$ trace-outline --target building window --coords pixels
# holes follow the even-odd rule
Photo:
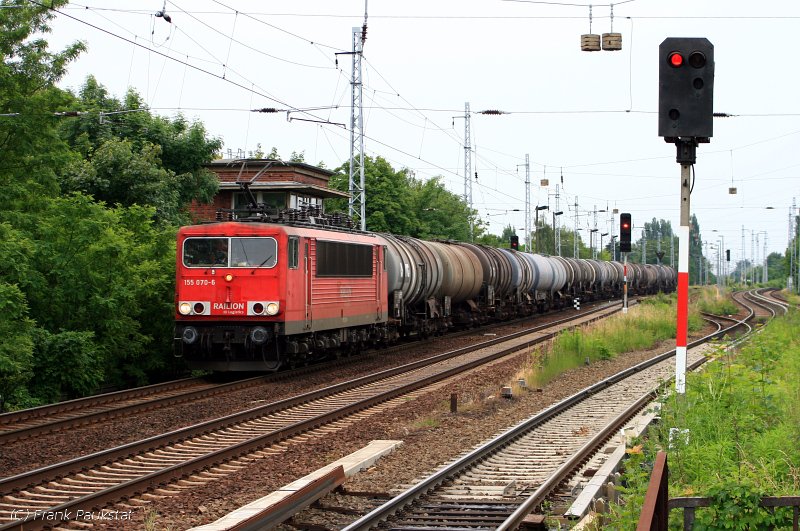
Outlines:
[[[252,191],[254,196],[255,196],[257,203],[279,210],[286,208],[286,192],[280,192]],[[246,209],[249,205],[249,201],[246,193],[240,192],[233,193],[233,209]]]

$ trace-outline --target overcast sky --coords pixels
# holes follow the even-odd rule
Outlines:
[[[369,0],[363,68],[366,153],[385,157],[396,168],[409,168],[421,180],[441,175],[450,191],[464,194],[464,104],[469,101],[472,112],[495,109],[509,113],[501,116],[472,114],[473,204],[495,235],[509,224],[524,233],[524,158],[529,153],[532,205],[549,204],[554,212],[558,183],[563,223],[573,228],[578,200],[578,225],[583,231],[594,226],[591,210],[609,208],[632,213],[635,229],[655,217],[669,220],[678,232],[680,167],[675,161],[675,148],[657,136],[658,46],[667,37],[707,37],[715,46],[716,69],[714,110],[738,116],[715,120],[712,143],[699,146],[691,208],[707,241],[723,238],[735,261],[741,256],[742,226],[747,228],[745,257],[751,256],[751,230],[772,251],[784,252],[793,197],[800,196],[800,82],[795,53],[800,24],[800,1],[787,0],[757,3],[735,0],[695,1],[630,0],[613,5],[613,30],[622,34],[622,51],[581,52],[580,35],[589,32],[589,6],[554,2]],[[306,162],[336,167],[349,158],[349,136],[351,56],[334,54],[352,51],[352,28],[364,24],[365,1],[245,1],[81,0],[57,13],[50,41],[54,48],[82,38],[89,49],[72,67],[62,86],[76,90],[91,73],[118,98],[134,86],[154,111],[172,117],[178,112],[204,122],[210,134],[223,138],[225,153],[275,147],[285,159],[293,152],[304,152]],[[611,32],[610,6],[593,5],[591,33]],[[317,109],[306,113],[256,114],[250,108]],[[598,214],[600,232],[609,230],[603,214]],[[154,14],[165,9],[172,23]],[[332,123],[321,124],[299,119],[318,119]],[[538,184],[546,176],[550,187]]]

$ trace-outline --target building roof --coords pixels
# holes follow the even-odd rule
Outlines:
[[[208,168],[218,170],[225,167],[240,169],[243,164],[246,170],[258,170],[262,169],[269,164],[269,168],[265,171],[275,171],[288,168],[293,168],[304,173],[308,172],[320,174],[329,177],[335,174],[336,172],[301,162],[289,162],[272,159],[265,159],[246,158],[242,159],[217,159],[206,165]]]
[[[350,194],[346,192],[314,185],[294,182],[265,182],[257,181],[249,185],[250,190],[258,191],[280,191],[303,192],[310,196],[326,198],[349,198]],[[220,182],[219,190],[239,190],[240,186],[235,182]]]
[[[300,162],[288,162],[271,159],[254,159],[218,159],[205,166],[217,174],[220,182],[220,190],[232,191],[240,189],[239,182],[247,182],[251,190],[297,192],[316,197],[327,198],[350,198],[349,193],[329,188],[328,183],[330,178],[335,172]]]

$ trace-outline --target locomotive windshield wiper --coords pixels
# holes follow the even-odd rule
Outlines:
[[[259,268],[269,261],[274,258],[274,254],[269,256],[257,266],[255,267],[258,268]]]

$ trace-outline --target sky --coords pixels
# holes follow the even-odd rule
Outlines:
[[[81,39],[89,48],[70,68],[60,86],[77,92],[87,75],[93,75],[117,98],[133,87],[155,113],[173,117],[178,113],[204,123],[210,135],[222,138],[224,158],[276,147],[283,158],[302,152],[306,162],[335,168],[350,158],[349,133],[353,28],[368,23],[362,63],[365,153],[387,159],[396,169],[407,168],[420,180],[440,176],[451,192],[464,194],[465,102],[470,104],[473,206],[492,234],[511,224],[524,239],[525,157],[529,156],[531,203],[564,212],[558,222],[581,229],[585,241],[598,209],[632,213],[636,240],[645,221],[667,219],[678,233],[680,202],[680,167],[675,161],[675,148],[657,135],[659,45],[666,37],[706,37],[715,45],[714,111],[733,116],[715,119],[712,142],[698,146],[690,211],[697,216],[704,240],[731,250],[732,261],[747,258],[763,259],[763,252],[785,252],[793,200],[800,197],[800,70],[792,56],[800,26],[800,2],[789,0],[755,3],[736,0],[624,0],[612,5],[513,0],[300,1],[208,0],[81,0],[57,12],[48,40],[54,50]],[[622,33],[622,51],[582,52],[579,37],[589,32],[594,33]],[[619,217],[597,213],[599,232],[618,232]],[[250,112],[264,107],[280,109],[278,113]],[[499,115],[479,114],[486,109],[504,111]]]

